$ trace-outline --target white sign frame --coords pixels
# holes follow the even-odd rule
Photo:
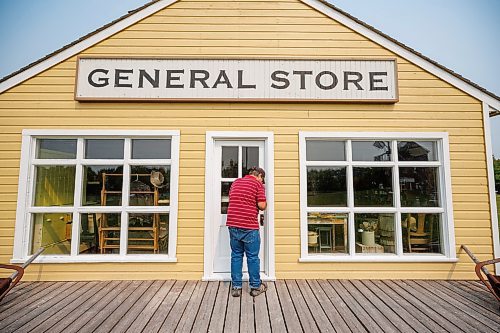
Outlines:
[[[76,79],[75,100],[82,101],[162,101],[185,102],[200,101],[283,102],[337,102],[396,103],[399,99],[398,89],[397,64],[396,59],[233,59],[155,58],[132,57],[78,57]]]

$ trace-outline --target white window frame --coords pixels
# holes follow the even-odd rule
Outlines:
[[[176,253],[178,205],[179,154],[180,140],[180,131],[175,130],[49,130],[23,130],[16,218],[12,263],[23,263],[30,257],[29,253],[31,226],[32,219],[29,214],[51,212],[65,212],[73,214],[71,250],[71,255],[40,255],[35,262],[42,263],[83,263],[106,262],[177,262]],[[82,171],[84,165],[107,165],[123,165],[123,179],[129,178],[130,172],[129,166],[138,165],[169,165],[171,174],[170,193],[170,205],[154,207],[128,206],[129,194],[129,188],[124,185],[122,193],[122,207],[81,206],[82,182],[83,178]],[[35,186],[33,178],[35,165],[50,165],[76,165],[75,180],[74,205],[66,207],[34,207],[31,202]],[[169,236],[168,254],[126,254],[128,218],[128,214],[141,212],[169,213]],[[121,213],[120,254],[97,254],[79,255],[80,221],[80,214],[89,212],[110,213]],[[85,139],[124,139],[125,155],[123,159],[107,160],[83,160],[83,147]],[[75,159],[69,160],[61,160],[53,159],[47,160],[35,159],[36,147],[36,139],[77,139],[77,155]],[[131,159],[131,139],[171,139],[171,159]]]
[[[301,253],[300,262],[457,262],[455,243],[455,236],[452,201],[451,176],[448,133],[442,132],[409,133],[401,132],[311,132],[299,131],[300,176],[300,218],[301,240]],[[397,162],[397,141],[403,141],[437,141],[438,161],[418,162],[418,166],[438,167],[440,207],[402,208],[400,204],[399,181],[399,166],[415,166],[415,162]],[[330,213],[347,213],[349,217],[348,237],[349,241],[349,254],[318,254],[310,255],[308,251],[307,233],[308,229],[307,213],[318,210]],[[347,187],[348,203],[347,207],[323,207],[316,209],[307,207],[307,165],[322,165],[347,167]],[[380,166],[392,167],[392,176],[395,203],[394,207],[354,207],[354,195],[352,187],[352,168],[354,163],[356,166],[376,164]],[[387,253],[375,255],[355,253],[355,238],[354,213],[394,213],[396,226],[395,230],[396,254]],[[415,254],[403,253],[401,217],[401,213],[415,213],[424,210],[429,213],[441,213],[441,230],[443,249],[443,254]],[[345,161],[317,162],[306,162],[306,140],[319,139],[345,141],[347,156]],[[352,162],[351,142],[361,140],[391,141],[392,157],[391,161],[375,162]]]

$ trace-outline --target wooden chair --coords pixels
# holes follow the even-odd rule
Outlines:
[[[498,301],[500,302],[500,276],[492,274],[487,270],[486,265],[492,265],[500,262],[500,258],[484,261],[480,262],[464,244],[460,247],[470,256],[474,263],[476,263],[475,270],[476,274],[479,278]]]
[[[426,213],[419,213],[416,224],[416,231],[412,231],[412,227],[410,225],[410,218],[407,219],[408,227],[408,246],[409,252],[429,251],[430,247],[430,233],[425,231],[425,221]]]

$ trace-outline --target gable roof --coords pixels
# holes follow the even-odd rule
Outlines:
[[[415,64],[470,95],[488,104],[494,109],[500,109],[500,97],[411,48],[389,36],[324,0],[300,0],[300,1],[380,45]],[[153,0],[148,3],[111,22],[52,53],[36,61],[5,77],[0,80],[0,94],[22,82],[102,41],[122,30],[159,11],[178,1],[179,0]],[[498,115],[498,112],[491,111],[490,116]]]

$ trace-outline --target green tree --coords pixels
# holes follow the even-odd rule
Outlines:
[[[499,192],[500,192],[500,159],[495,159],[495,157],[493,157],[494,159],[494,165],[495,183],[496,191]]]

